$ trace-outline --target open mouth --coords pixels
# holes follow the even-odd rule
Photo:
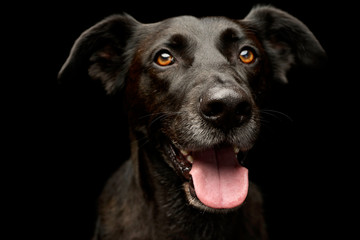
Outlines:
[[[231,209],[239,206],[245,201],[248,191],[249,182],[248,179],[248,169],[242,165],[247,152],[242,151],[237,147],[229,145],[218,145],[205,149],[197,151],[190,151],[179,149],[170,144],[169,156],[176,170],[178,175],[182,177],[185,181],[184,185],[187,196],[190,203],[197,206],[202,207],[206,206],[215,209]]]

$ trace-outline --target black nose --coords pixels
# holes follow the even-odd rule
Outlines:
[[[249,119],[251,115],[251,103],[247,95],[243,91],[230,89],[226,88],[211,88],[203,94],[200,98],[200,112],[203,118],[207,121],[213,124],[216,128],[228,129],[239,126]]]

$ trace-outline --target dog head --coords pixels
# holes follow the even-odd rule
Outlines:
[[[272,81],[287,82],[286,73],[293,65],[313,66],[321,62],[325,55],[324,51],[314,36],[303,23],[286,13],[272,7],[255,7],[244,20],[233,20],[223,17],[208,17],[199,19],[191,16],[182,16],[151,24],[141,24],[128,15],[116,15],[108,17],[83,33],[75,43],[67,60],[59,73],[60,80],[65,81],[73,80],[87,76],[102,83],[107,92],[111,94],[121,92],[124,97],[131,131],[137,139],[149,139],[161,159],[179,176],[190,204],[200,208],[231,209],[241,205],[247,196],[248,188],[248,171],[241,163],[241,159],[254,144],[260,128],[260,121],[258,103]]]

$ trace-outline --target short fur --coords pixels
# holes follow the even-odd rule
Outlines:
[[[94,240],[169,239],[202,239],[233,240],[268,239],[262,210],[262,197],[256,186],[250,183],[248,196],[242,205],[231,210],[212,209],[203,204],[189,192],[189,180],[180,162],[173,161],[180,148],[194,151],[224,144],[235,145],[244,153],[253,147],[260,129],[259,105],[273,81],[287,82],[286,73],[293,65],[315,66],[325,58],[324,51],[314,36],[306,26],[294,17],[278,9],[267,6],[259,6],[252,9],[248,16],[241,20],[234,20],[223,17],[208,17],[199,19],[191,16],[182,16],[151,24],[142,24],[126,14],[110,16],[84,32],[76,41],[67,60],[59,73],[60,82],[66,84],[86,84],[89,78],[100,81],[109,94],[121,94],[128,118],[131,144],[131,156],[111,178],[106,185],[100,198],[98,220]],[[241,117],[231,113],[215,121],[199,102],[213,96],[209,93],[218,89],[235,93],[246,106],[241,109]],[[163,68],[153,61],[164,49],[175,57],[175,63]],[[256,61],[250,64],[239,62],[239,51],[244,48],[253,50],[256,54]]]

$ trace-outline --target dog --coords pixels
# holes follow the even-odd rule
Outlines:
[[[58,76],[60,82],[85,84],[89,79],[101,84],[107,93],[121,96],[123,107],[128,119],[131,150],[130,157],[107,182],[99,199],[99,208],[94,240],[144,239],[148,240],[241,239],[268,239],[262,204],[262,197],[258,188],[249,181],[248,170],[244,163],[247,152],[254,146],[260,130],[260,107],[274,82],[287,83],[286,73],[294,66],[310,67],[319,65],[326,57],[325,51],[310,30],[299,20],[287,13],[272,6],[255,6],[244,19],[236,20],[223,17],[204,17],[180,16],[149,24],[143,24],[126,14],[111,15],[82,33],[75,43]]]

